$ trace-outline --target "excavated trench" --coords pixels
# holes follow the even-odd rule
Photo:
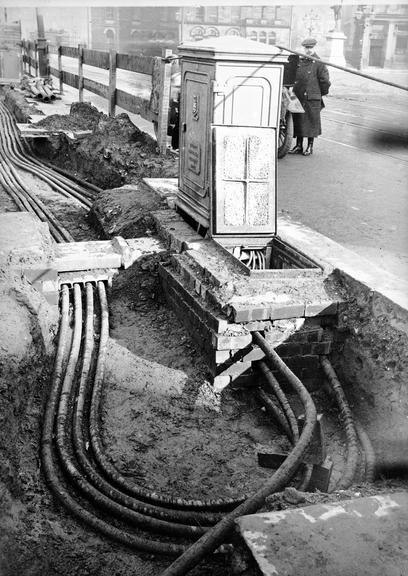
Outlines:
[[[165,303],[158,280],[158,265],[170,256],[164,245],[162,251],[148,252],[127,270],[119,273],[108,292],[110,329],[101,417],[102,440],[110,460],[129,481],[140,483],[168,497],[199,498],[230,498],[242,493],[252,493],[271,476],[270,470],[257,466],[255,452],[256,445],[269,445],[279,452],[290,449],[288,440],[276,427],[249,390],[228,390],[216,394],[210,385],[206,362],[199,347],[189,336],[181,322]],[[54,499],[45,483],[40,457],[40,439],[45,405],[49,392],[58,323],[56,310],[46,305],[28,282],[14,275],[5,267],[1,274],[1,352],[0,469],[0,572],[6,576],[25,575],[159,575],[170,562],[169,558],[134,551],[100,536],[76,520]],[[120,235],[126,238],[157,237],[150,211],[164,207],[160,201],[139,186],[141,176],[175,176],[178,161],[174,158],[163,160],[158,156],[153,143],[140,136],[123,116],[113,121],[91,112],[97,118],[95,139],[68,144],[66,137],[58,137],[37,145],[37,151],[62,167],[104,188],[90,215],[45,190],[33,176],[30,181],[77,240],[104,238]],[[346,446],[335,403],[324,386],[312,394],[317,407],[327,418],[327,448],[334,461],[333,480],[340,479],[346,455]],[[327,495],[308,495],[309,501],[331,501],[360,494],[367,495],[407,486],[404,479],[378,479],[374,484],[359,483],[360,471],[352,488]],[[252,574],[250,566],[226,556],[207,559],[190,573],[199,575]],[[282,495],[270,498],[264,509],[279,509],[299,504]],[[12,211],[9,200],[1,189],[1,211]]]

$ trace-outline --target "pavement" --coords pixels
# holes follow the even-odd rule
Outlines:
[[[263,576],[371,576],[402,576],[408,574],[408,555],[406,547],[406,539],[408,535],[408,492],[400,492],[340,501],[333,504],[319,504],[274,512],[244,516],[235,521],[244,541],[250,550]]]

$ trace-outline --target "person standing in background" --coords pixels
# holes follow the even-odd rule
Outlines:
[[[329,74],[328,70],[325,64],[308,58],[308,56],[319,57],[313,50],[317,42],[315,38],[307,38],[301,43],[304,48],[305,56],[292,55],[288,59],[297,59],[297,67],[295,80],[293,91],[299,100],[304,110],[304,113],[293,113],[294,129],[294,136],[296,139],[296,145],[288,152],[291,154],[302,154],[307,157],[313,153],[313,149],[314,139],[321,134],[321,122],[320,113],[324,105],[322,97],[328,94],[330,85]],[[303,139],[308,138],[307,149],[303,150]]]

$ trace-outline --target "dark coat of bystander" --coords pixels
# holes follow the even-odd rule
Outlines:
[[[329,74],[328,70],[325,64],[306,57],[292,56],[288,58],[297,59],[297,65],[295,81],[293,90],[306,112],[294,114],[294,136],[313,138],[321,134],[321,124],[320,113],[324,105],[322,97],[328,94],[330,85]],[[317,54],[313,52],[312,56],[318,58]]]

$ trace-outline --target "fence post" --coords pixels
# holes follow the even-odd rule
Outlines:
[[[34,55],[35,73],[35,77],[39,76],[38,75],[38,69],[39,65],[38,58],[38,48],[37,41],[34,41]]]
[[[117,52],[114,50],[110,50],[109,55],[109,75],[108,98],[108,113],[109,117],[115,117],[116,99],[116,89],[117,67]]]
[[[60,94],[63,94],[63,79],[62,58],[62,47],[60,43],[59,43],[57,48],[58,58],[58,70],[59,84],[59,88]]]
[[[22,60],[22,73],[25,74],[26,74],[26,55],[25,40],[22,40],[21,44],[21,48],[22,52],[21,54]]]
[[[84,85],[83,78],[83,48],[81,44],[79,44],[78,47],[78,89],[79,93],[78,96],[78,100],[79,102],[83,102],[83,83]]]
[[[166,63],[163,59],[161,64],[160,93],[159,104],[157,137],[160,153],[165,155],[167,152],[167,134],[170,99],[171,71],[171,63]],[[164,49],[162,55],[164,59],[168,57],[173,53],[170,49]]]
[[[19,70],[21,79],[24,74],[24,69],[23,50],[23,44],[21,41],[20,45],[19,62]]]

